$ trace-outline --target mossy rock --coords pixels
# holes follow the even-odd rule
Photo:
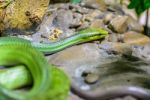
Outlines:
[[[4,12],[5,12],[3,16],[4,16],[4,18],[3,22],[5,26],[5,29],[9,28],[10,29],[17,29],[22,30],[29,29],[32,25],[36,23],[39,24],[41,22],[42,18],[45,13],[45,12],[48,7],[50,0],[14,0],[16,1],[12,1],[5,9]]]

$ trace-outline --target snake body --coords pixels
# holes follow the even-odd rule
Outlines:
[[[34,97],[38,97],[42,96],[42,97],[46,96],[51,95],[49,91],[50,91],[51,83],[53,83],[52,80],[55,76],[51,75],[52,71],[51,72],[52,65],[49,65],[47,61],[46,61],[44,57],[41,53],[42,52],[45,54],[51,54],[59,51],[70,46],[81,43],[99,39],[104,38],[108,33],[108,32],[102,29],[96,28],[90,28],[78,32],[74,35],[65,39],[55,42],[50,44],[38,43],[31,42],[27,40],[15,37],[1,37],[0,40],[0,55],[1,53],[0,60],[0,65],[4,66],[23,65],[24,65],[31,75],[33,80],[33,85],[29,92],[19,92],[7,89],[2,85],[0,85],[0,100],[31,100],[36,98]],[[22,81],[21,79],[20,77],[20,81]],[[19,75],[18,78],[19,80]],[[6,82],[5,85],[7,84]],[[14,87],[9,87],[12,88]]]
[[[1,37],[0,40],[0,45],[13,44],[15,45],[20,44],[28,44],[40,51],[44,53],[45,54],[51,54],[59,51],[63,49],[73,45],[82,43],[94,40],[100,39],[105,37],[108,33],[108,32],[102,29],[96,28],[90,28],[83,30],[76,33],[74,33],[76,34],[72,36],[61,40],[53,43],[43,43],[31,42],[27,40],[15,37]]]

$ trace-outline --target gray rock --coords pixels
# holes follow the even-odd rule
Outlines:
[[[86,21],[80,25],[81,26],[77,28],[77,30],[81,30],[89,27],[89,22]]]
[[[124,42],[124,37],[123,39],[124,35],[125,34],[110,34],[108,38],[108,41],[111,42]]]
[[[56,14],[49,15],[50,12],[47,12],[44,17],[42,22],[37,29],[37,32],[34,34],[32,36],[33,41],[39,42],[43,41],[44,42],[48,42],[47,37],[48,39],[48,37],[51,33],[52,29],[54,29],[53,25],[53,21],[56,16]]]
[[[104,0],[107,5],[116,6],[116,5],[120,5],[121,0]]]
[[[140,46],[133,46],[132,51],[133,49],[132,56],[137,57],[140,59],[144,60],[145,61],[150,61],[150,44],[146,44],[148,45]]]
[[[92,22],[95,18],[99,18],[98,17],[103,15],[103,13],[99,10],[92,10],[87,14],[83,15],[83,19],[81,20],[86,21]]]
[[[135,20],[137,21],[138,19],[138,17],[134,9],[128,9],[127,6],[122,6],[122,8],[121,8],[125,14],[126,15],[130,16],[131,17]],[[129,0],[125,0],[123,1],[127,1]]]
[[[70,4],[69,6],[70,10],[74,11],[72,12],[77,12],[81,14],[87,14],[90,10],[90,9],[83,7],[82,7],[78,5]]]
[[[102,19],[94,19],[91,23],[90,27],[100,28],[104,27],[104,24]]]
[[[106,5],[103,0],[82,0],[81,5],[81,6],[91,9],[99,9],[103,11],[107,10],[106,9]]]
[[[57,15],[55,19],[55,24],[61,29],[65,31],[65,29],[67,29],[69,27],[73,20],[73,15],[71,11],[69,10],[65,10],[61,9],[57,11]]]
[[[54,54],[48,57],[49,64],[50,63],[51,63],[55,65],[61,66],[61,68],[65,70],[68,74],[71,77],[75,77],[80,76],[80,78],[83,70],[84,72],[84,69],[90,69],[99,65],[100,64],[107,63],[115,60],[117,59],[113,59],[109,58],[111,59],[108,58],[112,55],[108,55],[108,53],[104,50],[98,48],[98,45],[97,45],[93,43],[85,43],[85,44],[74,46],[71,47]]]
[[[117,16],[111,20],[110,25],[109,23],[109,28],[110,28],[115,31],[119,33],[122,33],[126,31],[127,29],[127,24],[128,16],[121,16],[119,15]]]
[[[79,27],[82,23],[81,24],[82,15],[79,13],[74,13],[73,16],[73,20],[69,27],[71,28],[75,28]]]
[[[114,17],[114,14],[112,13],[106,13],[104,19],[104,23],[106,24],[110,22]]]

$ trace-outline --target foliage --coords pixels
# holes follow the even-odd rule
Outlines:
[[[82,0],[69,0],[73,3],[75,3],[75,4],[80,2]]]
[[[130,4],[128,6],[129,9],[131,9],[135,8],[136,13],[139,15],[143,12],[150,7],[150,0],[132,0]]]

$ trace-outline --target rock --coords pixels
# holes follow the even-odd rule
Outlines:
[[[126,31],[127,29],[127,24],[128,16],[121,16],[119,15],[117,16],[111,20],[110,25],[109,23],[109,28],[110,28],[115,31],[119,33],[122,33]]]
[[[77,30],[81,30],[89,27],[89,22],[86,21],[84,22],[80,25],[81,26],[77,28]]]
[[[79,13],[73,13],[73,20],[69,27],[72,28],[76,28],[82,25],[81,18],[82,20],[82,15]]]
[[[84,15],[82,20],[85,21],[90,21],[88,22],[94,21],[92,20],[102,15],[103,13],[99,10],[93,10],[87,14]]]
[[[105,4],[113,6],[120,5],[121,1],[122,0],[104,0]]]
[[[131,55],[132,51],[131,45],[126,43],[122,43],[114,42],[115,43],[111,42],[107,42],[105,43],[99,44],[99,48],[104,49],[106,51],[110,54],[120,54]]]
[[[41,40],[40,37],[41,39],[41,35],[45,37],[48,37],[50,35],[51,31],[54,27],[53,26],[53,20],[55,19],[56,15],[57,14],[53,14],[49,15],[47,12],[43,18],[43,21],[42,22],[37,29],[37,30],[36,34],[33,34],[33,38],[36,40]]]
[[[110,34],[108,38],[108,41],[111,42],[119,42],[123,43],[124,42],[123,37],[124,39],[124,34]]]
[[[33,0],[16,0],[14,1],[13,1],[9,4],[5,10],[6,11],[5,13],[5,17],[3,21],[4,24],[5,22],[5,28],[13,29],[17,29],[21,30],[30,29],[33,24],[35,25],[36,24],[40,24],[42,19],[45,12],[48,7],[49,3],[49,0],[39,0],[41,1]]]
[[[94,9],[99,9],[103,11],[107,10],[106,9],[106,5],[103,0],[82,0],[81,5],[81,6]]]
[[[81,14],[87,14],[90,10],[90,9],[83,7],[82,7],[78,5],[70,4],[69,7],[69,9],[73,11],[73,12],[77,12]]]
[[[131,17],[135,20],[138,21],[138,17],[134,9],[128,9],[127,6],[122,6],[122,9],[126,16],[127,15]],[[125,1],[127,0],[123,0]]]
[[[69,29],[69,27],[73,20],[73,15],[71,11],[69,10],[65,10],[61,9],[57,11],[56,21],[55,19],[56,23],[56,25],[61,29],[65,31],[68,27]]]
[[[98,75],[93,73],[89,73],[84,79],[84,81],[88,84],[94,84],[95,83],[99,80],[99,76]]]
[[[107,24],[115,17],[113,14],[114,13],[106,13],[104,19],[104,23]]]
[[[149,43],[150,43],[150,38],[143,34],[137,33],[138,32],[129,31],[125,33],[124,34],[124,42],[129,44],[138,45],[143,45]]]
[[[145,61],[150,61],[150,43],[148,44],[147,44],[143,46],[133,46],[132,50],[133,50],[132,56],[137,57],[140,59],[144,60]]]
[[[49,11],[55,11],[61,9],[68,10],[69,8],[69,4],[67,2],[66,4],[62,3],[58,3],[54,4],[50,4],[48,10]]]
[[[127,24],[128,22],[128,30],[131,31],[135,31],[141,33],[144,31],[144,27],[135,20],[133,18],[129,17],[128,20]]]
[[[82,72],[85,69],[90,69],[100,64],[102,64],[106,62],[106,61],[109,62],[116,59],[111,59],[107,58],[109,57],[108,53],[104,50],[101,49],[101,51],[98,47],[98,45],[91,43],[85,43],[85,44],[73,46],[61,51],[50,56],[48,58],[49,63],[51,63],[55,65],[59,66],[67,72],[65,73],[68,73],[70,77],[77,77],[75,76],[81,77]],[[81,70],[82,68],[83,70]]]
[[[90,27],[100,28],[104,27],[104,24],[102,19],[96,19],[92,21]]]
[[[117,34],[110,34],[108,37],[108,41],[111,42],[117,42],[118,40]]]

